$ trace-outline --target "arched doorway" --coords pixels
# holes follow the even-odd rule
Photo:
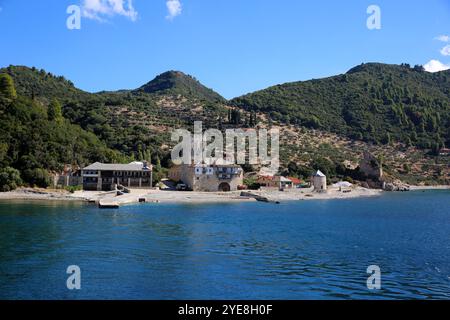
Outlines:
[[[230,185],[229,184],[229,183],[224,182],[219,185],[218,190],[221,192],[229,192],[231,189]]]

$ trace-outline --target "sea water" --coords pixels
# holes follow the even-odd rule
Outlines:
[[[248,203],[189,205],[182,204],[144,204],[125,206],[118,209],[100,209],[90,204],[55,202],[0,202],[0,299],[412,299],[419,298],[450,299],[450,191],[442,191],[418,191],[406,193],[387,193],[378,197],[341,200],[320,200],[285,202],[280,204]],[[80,290],[68,290],[67,280],[71,275],[66,272],[69,266],[78,266],[80,270]],[[369,289],[367,268],[374,265],[380,268],[380,290]]]

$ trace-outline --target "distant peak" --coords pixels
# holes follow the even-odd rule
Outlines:
[[[185,77],[192,78],[192,76],[188,75],[181,71],[174,70],[171,70],[164,72],[157,76],[155,79],[158,78],[175,77]]]
[[[137,91],[149,93],[174,94],[181,95],[188,97],[191,97],[203,100],[214,101],[224,101],[224,98],[217,93],[201,84],[196,78],[183,72],[174,70],[169,70],[157,76],[151,81],[137,89]]]
[[[397,64],[390,64],[370,62],[371,63],[363,63],[350,69],[346,74],[351,74],[361,72],[377,73],[389,71],[416,71],[420,72],[424,71],[422,65],[417,65],[413,66],[407,63]]]
[[[384,67],[389,66],[386,64],[378,63],[374,63],[370,62],[372,63],[362,63],[350,69],[347,73],[348,74],[350,74],[359,72],[370,71],[380,70]]]

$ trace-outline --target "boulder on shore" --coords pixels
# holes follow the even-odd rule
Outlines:
[[[384,182],[383,185],[383,190],[388,191],[410,191],[410,186],[401,182],[402,181],[395,181],[393,182]]]

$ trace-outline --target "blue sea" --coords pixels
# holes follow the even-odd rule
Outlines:
[[[379,197],[341,200],[284,202],[280,204],[254,203],[192,205],[146,204],[126,206],[117,209],[100,209],[90,204],[51,202],[0,202],[0,299],[450,299],[450,191],[442,191],[418,191],[406,193],[387,193]],[[81,290],[69,290],[66,285],[67,268],[72,265],[79,266]],[[372,264],[380,267],[381,289],[369,290],[367,286],[367,268]]]

